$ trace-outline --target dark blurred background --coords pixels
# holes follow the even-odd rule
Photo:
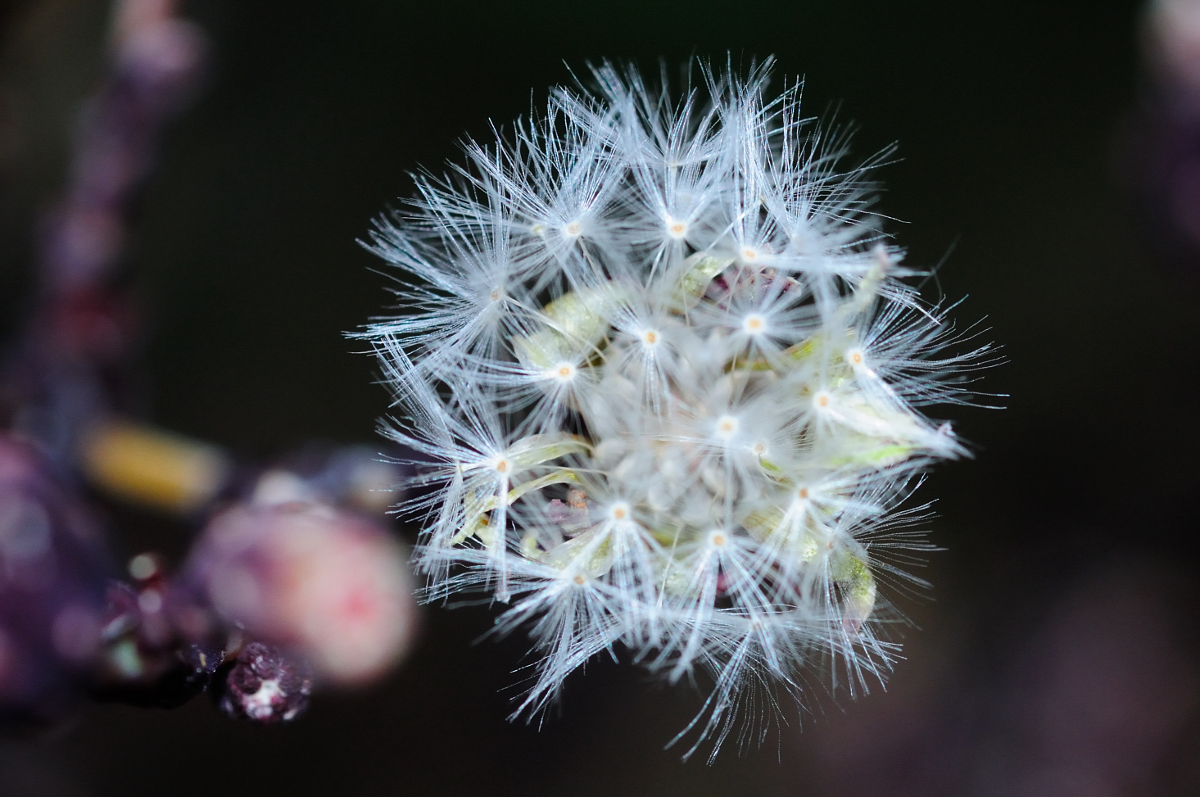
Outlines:
[[[388,401],[370,361],[341,336],[381,311],[389,299],[375,261],[356,245],[374,217],[412,188],[407,172],[456,158],[463,134],[487,138],[491,119],[504,125],[597,59],[634,59],[650,72],[697,55],[742,63],[774,53],[778,77],[804,75],[807,109],[859,125],[854,151],[863,158],[895,141],[901,158],[880,173],[888,187],[880,206],[912,265],[939,266],[928,295],[969,296],[956,318],[983,322],[1010,362],[988,374],[984,389],[1010,394],[1004,410],[937,408],[976,449],[976,459],[939,466],[923,493],[939,500],[931,538],[944,548],[922,573],[937,585],[928,599],[901,602],[918,627],[898,631],[906,650],[885,692],[832,698],[815,683],[810,707],[761,748],[725,750],[712,767],[661,748],[701,705],[697,690],[661,688],[637,668],[600,661],[569,680],[563,702],[539,728],[506,723],[525,641],[471,643],[490,626],[488,610],[428,608],[418,649],[387,683],[359,694],[321,694],[306,718],[287,728],[248,727],[222,719],[200,699],[174,712],[97,705],[72,724],[31,739],[0,741],[0,795],[196,794],[473,795],[1184,795],[1200,793],[1196,560],[1190,550],[1199,498],[1200,249],[1173,220],[1168,173],[1200,139],[1173,110],[1144,25],[1146,6],[1133,0],[770,2],[471,2],[192,0],[182,10],[209,34],[209,70],[192,106],[169,127],[124,252],[146,313],[144,412],[157,423],[261,459],[311,438],[368,443]],[[0,5],[0,333],[17,330],[30,285],[39,216],[62,188],[78,106],[102,77],[108,1],[28,0]],[[145,545],[178,552],[189,529],[115,507],[111,521],[128,554]]]

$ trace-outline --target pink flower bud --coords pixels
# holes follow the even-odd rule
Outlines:
[[[320,504],[292,503],[272,506],[238,506],[217,516],[209,525],[189,564],[188,574],[222,619],[244,629],[251,638],[290,648],[312,663],[318,676],[342,684],[364,683],[381,675],[402,657],[409,647],[416,620],[411,581],[404,551],[387,533],[367,519]]]

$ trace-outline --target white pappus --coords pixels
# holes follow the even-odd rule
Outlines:
[[[886,596],[924,583],[904,570],[928,544],[913,528],[927,507],[902,508],[932,462],[966,454],[948,424],[929,420],[917,407],[971,402],[971,374],[995,362],[994,350],[953,329],[944,306],[925,303],[871,208],[875,189],[869,174],[889,152],[846,169],[847,135],[800,116],[798,83],[767,96],[769,61],[740,78],[707,68],[676,97],[645,84],[635,70],[604,64],[592,70],[594,90],[555,90],[543,115],[521,121],[490,144],[467,143],[467,163],[444,178],[417,177],[418,196],[376,225],[369,248],[398,269],[400,314],[371,323],[360,335],[372,343],[396,400],[384,433],[412,451],[416,476],[402,507],[424,527],[415,560],[428,577],[427,600],[480,590],[508,608],[496,620],[500,633],[524,626],[535,640],[536,675],[513,716],[537,714],[555,697],[567,675],[597,653],[619,651],[668,679],[711,680],[713,690],[687,732],[719,748],[733,730],[741,743],[760,739],[777,720],[781,695],[801,699],[811,682],[861,692],[888,672],[898,649],[882,632],[903,617]]]

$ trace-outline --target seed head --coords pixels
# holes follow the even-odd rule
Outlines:
[[[490,145],[468,143],[469,164],[445,179],[422,177],[408,209],[378,223],[369,248],[402,271],[404,313],[366,328],[396,399],[397,417],[384,433],[413,450],[420,473],[405,507],[424,524],[417,561],[428,577],[427,600],[483,590],[508,607],[496,622],[500,633],[527,626],[541,655],[535,680],[514,715],[543,710],[568,674],[597,653],[622,646],[644,665],[673,681],[703,670],[715,684],[702,712],[686,730],[721,745],[749,691],[773,684],[798,698],[809,668],[825,666],[829,677],[859,691],[888,671],[897,647],[880,637],[883,624],[896,619],[879,582],[908,579],[895,561],[927,546],[905,527],[923,517],[921,509],[899,509],[931,462],[966,453],[953,434],[918,411],[924,404],[968,401],[961,374],[990,363],[988,346],[948,357],[938,352],[958,339],[941,306],[930,306],[906,282],[900,252],[879,229],[868,172],[881,158],[844,168],[846,136],[801,118],[797,84],[767,98],[768,62],[741,79],[704,68],[702,85],[675,97],[607,64],[593,70],[597,91],[555,91],[543,116],[520,122]],[[761,718],[741,740],[759,736],[771,720]]]

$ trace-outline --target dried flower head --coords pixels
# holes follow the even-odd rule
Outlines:
[[[469,163],[445,179],[417,178],[419,197],[376,228],[370,248],[401,271],[403,314],[368,327],[397,405],[385,434],[418,453],[409,509],[425,524],[417,560],[429,578],[429,601],[465,591],[489,591],[509,607],[497,621],[500,632],[527,626],[541,655],[535,680],[513,716],[544,709],[571,671],[620,643],[642,664],[676,681],[702,669],[716,682],[704,709],[690,727],[720,746],[752,692],[776,686],[799,697],[806,670],[823,662],[854,691],[888,670],[896,647],[880,638],[880,625],[898,617],[879,590],[881,582],[922,584],[899,566],[928,545],[910,527],[923,508],[899,509],[930,462],[966,453],[948,425],[926,419],[919,406],[968,400],[962,374],[989,362],[988,346],[957,354],[938,353],[963,337],[908,284],[898,251],[879,229],[868,172],[882,157],[843,169],[847,138],[800,117],[798,84],[766,98],[769,61],[742,79],[702,69],[703,81],[676,99],[607,64],[595,69],[596,92],[555,91],[543,117],[522,121],[491,145],[467,144]],[[772,716],[743,726],[742,741],[766,731]]]
[[[105,581],[110,569],[98,524],[69,488],[51,460],[29,442],[0,431],[0,728],[34,727],[57,720],[81,698],[101,642]]]

